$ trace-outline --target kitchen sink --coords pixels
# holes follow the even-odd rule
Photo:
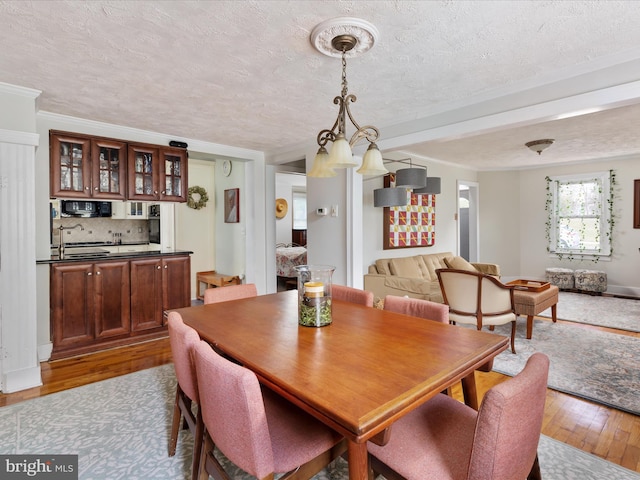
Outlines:
[[[64,254],[64,258],[70,259],[87,258],[94,258],[105,257],[109,255],[109,251],[108,250],[93,248],[77,248],[66,248]]]
[[[86,253],[65,253],[64,256],[66,258],[90,258],[105,257],[109,255],[109,252],[98,252],[88,253],[84,252]]]

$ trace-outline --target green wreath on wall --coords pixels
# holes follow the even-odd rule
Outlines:
[[[199,210],[205,206],[209,199],[205,188],[199,186],[195,186],[188,189],[188,193],[187,206],[194,209]],[[198,195],[198,200],[196,201],[193,196],[194,194]]]

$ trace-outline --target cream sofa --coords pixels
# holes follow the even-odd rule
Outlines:
[[[375,264],[369,266],[368,273],[364,275],[364,289],[373,292],[376,300],[384,299],[385,295],[407,296],[442,303],[443,299],[438,280],[436,270],[443,268],[452,268],[474,270],[500,277],[499,265],[486,263],[470,263],[460,257],[455,256],[449,252],[429,254],[417,255],[409,257],[388,258],[376,260]]]

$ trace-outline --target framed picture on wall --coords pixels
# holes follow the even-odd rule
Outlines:
[[[424,247],[429,247],[435,245],[435,194],[414,194],[408,188],[407,193],[407,204],[399,207],[385,207],[383,215],[383,249],[390,249]],[[395,174],[389,174],[384,177],[384,187],[395,187]]]
[[[231,189],[224,190],[224,213],[225,223],[239,223],[239,188]]]

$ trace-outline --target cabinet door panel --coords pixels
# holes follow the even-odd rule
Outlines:
[[[127,164],[127,147],[126,143],[105,139],[93,139],[91,143],[92,161],[92,195],[96,198],[117,199],[124,200],[126,192]]]
[[[54,348],[61,348],[85,344],[94,340],[94,297],[93,264],[69,264],[67,265],[57,265],[52,268],[51,279],[52,293],[51,299],[52,321],[52,333]]]
[[[187,194],[187,155],[185,150],[179,149],[162,149],[160,152],[162,169],[161,192],[161,200],[169,201],[186,202]]]
[[[162,265],[163,279],[163,310],[168,310],[190,306],[190,257],[168,257],[163,259]]]
[[[133,260],[130,262],[131,268],[131,327],[132,331],[139,331],[152,328],[161,327],[163,323],[162,304],[162,277],[161,260],[158,258],[145,260]]]
[[[158,200],[160,197],[160,190],[159,185],[160,179],[159,150],[151,146],[133,145],[131,143],[128,147],[128,198],[140,200]]]
[[[102,338],[126,334],[130,333],[130,285],[129,264],[128,260],[120,262],[110,262],[98,263],[94,265],[95,297],[96,308],[95,314],[96,338]]]
[[[59,196],[73,198],[85,198],[91,196],[90,147],[90,139],[82,136],[77,137],[60,133],[50,133],[50,195],[54,197]]]

